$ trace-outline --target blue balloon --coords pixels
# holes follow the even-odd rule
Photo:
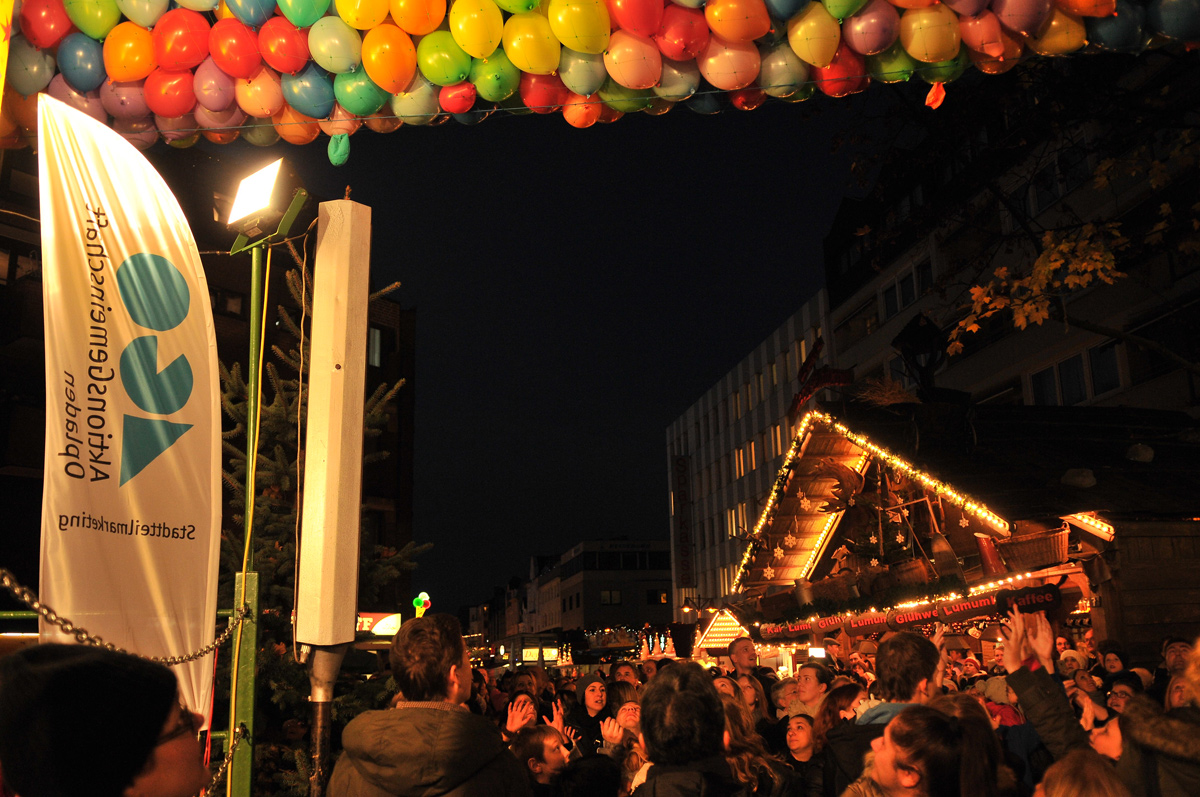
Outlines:
[[[328,117],[333,110],[335,102],[334,82],[327,72],[313,62],[309,62],[302,71],[294,75],[283,75],[281,81],[281,90],[286,101],[295,111],[320,120]]]
[[[807,6],[811,0],[765,0],[765,4],[771,18],[775,20],[783,20],[785,23],[782,27],[786,32],[786,19],[789,20]]]
[[[717,90],[705,81],[702,81],[701,85],[697,92],[684,101],[688,108],[698,113],[706,115],[716,114],[724,110],[725,102],[725,92]]]
[[[1098,18],[1088,17],[1084,19],[1088,42],[1108,51],[1137,53],[1143,51],[1145,44],[1145,36],[1143,31],[1145,22],[1145,8],[1129,0],[1116,0],[1116,15]]]
[[[56,60],[50,51],[37,49],[21,35],[14,35],[10,41],[7,69],[7,85],[23,96],[28,97],[46,88],[54,76],[56,69]]]
[[[85,92],[97,89],[103,84],[107,77],[103,59],[103,47],[102,43],[80,32],[76,32],[65,37],[59,45],[57,62],[59,70],[69,84],[78,91]]]
[[[471,110],[465,113],[453,113],[452,115],[456,122],[466,126],[470,126],[477,125],[497,110],[496,103],[481,101],[477,99]]]
[[[1150,32],[1159,34],[1168,38],[1183,41],[1193,41],[1200,40],[1200,0],[1151,0],[1146,9],[1146,26]]]
[[[230,11],[238,20],[251,27],[256,29],[273,16],[276,5],[275,0],[227,0],[227,5]]]

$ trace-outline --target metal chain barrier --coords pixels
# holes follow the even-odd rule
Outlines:
[[[221,764],[213,775],[208,785],[204,790],[203,794],[208,794],[213,793],[219,783],[223,780],[237,748],[243,739],[247,738],[248,734],[245,725],[240,725],[232,734],[233,738]]]
[[[66,634],[73,636],[78,643],[101,647],[112,651],[129,654],[129,652],[92,634],[62,617],[50,607],[39,601],[35,592],[19,583],[8,569],[0,568],[0,585],[7,589],[11,594],[34,610],[49,623],[58,627]],[[210,654],[223,644],[243,621],[247,613],[246,606],[237,609],[229,620],[226,628],[213,642],[194,652],[181,656],[155,657],[141,657],[168,666],[175,666],[197,660]]]

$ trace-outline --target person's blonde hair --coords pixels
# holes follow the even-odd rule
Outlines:
[[[1118,776],[1114,768],[1104,757],[1086,746],[1072,751],[1048,768],[1041,783],[1045,797],[1131,797],[1131,793]]]
[[[773,785],[778,785],[781,776],[770,763],[770,757],[754,729],[751,714],[740,695],[736,698],[722,693],[721,697],[726,719],[726,730],[729,734],[729,743],[725,756],[734,777],[739,783],[753,788],[757,787],[761,775],[765,773]]]

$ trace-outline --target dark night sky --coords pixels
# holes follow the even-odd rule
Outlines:
[[[387,137],[365,132],[352,138],[349,164],[337,170],[327,164],[322,146],[245,151],[247,157],[287,156],[317,195],[340,196],[348,183],[355,199],[373,207],[372,287],[401,279],[400,301],[417,309],[415,538],[436,543],[413,576],[413,591],[426,590],[443,611],[482,601],[513,575],[526,575],[531,554],[558,554],[580,540],[618,536],[667,537],[665,427],[820,287],[823,239],[848,179],[848,158],[831,152],[833,140],[857,122],[864,97],[833,101],[819,96],[798,106],[772,102],[755,111],[700,116],[681,106],[662,117],[627,116],[615,123],[577,131],[559,117],[497,115],[474,127],[403,128]]]

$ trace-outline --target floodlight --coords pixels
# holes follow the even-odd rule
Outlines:
[[[226,225],[240,234],[234,249],[239,249],[249,241],[265,235],[273,239],[286,235],[308,196],[307,192],[301,187],[295,174],[281,158],[243,179],[239,186]],[[274,231],[270,232],[272,225],[278,225]]]

